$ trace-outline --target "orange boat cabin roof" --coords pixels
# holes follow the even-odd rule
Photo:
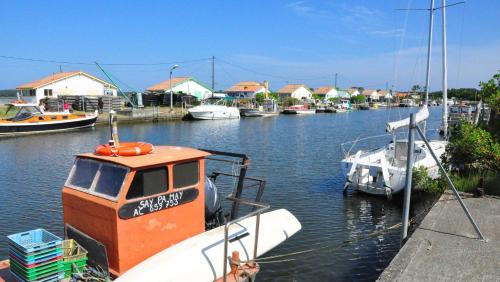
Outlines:
[[[153,153],[131,157],[129,156],[104,156],[91,153],[79,154],[78,157],[83,157],[110,162],[132,168],[138,168],[161,164],[205,157],[211,154],[207,152],[187,147],[169,146],[155,146]]]

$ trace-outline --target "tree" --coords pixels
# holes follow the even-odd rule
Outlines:
[[[446,151],[444,159],[448,165],[451,165],[466,173],[473,171],[478,171],[482,176],[489,171],[500,173],[500,144],[494,140],[491,133],[467,121],[462,120],[458,126],[453,129],[450,141],[446,148]]]
[[[365,103],[366,99],[367,98],[363,95],[355,95],[357,96],[352,96],[350,99],[351,103],[356,104],[361,104]]]
[[[490,121],[488,126],[490,130],[493,134],[497,141],[500,139],[500,72],[496,74],[491,79],[486,82],[480,82],[479,85],[481,88],[480,94],[482,98],[481,99],[489,104],[491,110]]]
[[[284,107],[287,107],[299,104],[299,100],[295,98],[289,97],[287,97],[283,99],[283,103],[282,103]]]

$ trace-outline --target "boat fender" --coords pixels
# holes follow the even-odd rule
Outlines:
[[[207,177],[205,179],[204,191],[205,189],[205,218],[208,219],[212,218],[216,213],[220,210],[221,206],[216,185]]]
[[[115,146],[111,144],[100,145],[96,147],[95,152],[97,155],[108,156],[134,156],[145,155],[154,152],[154,147],[152,144],[144,142],[124,142],[119,144],[119,146]]]

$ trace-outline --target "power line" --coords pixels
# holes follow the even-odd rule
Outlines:
[[[0,58],[13,60],[24,61],[38,62],[47,63],[61,64],[74,65],[96,65],[91,62],[78,62],[72,61],[54,60],[46,59],[30,58],[10,56],[0,55]],[[148,66],[167,65],[183,63],[189,63],[193,62],[206,61],[212,58],[201,58],[199,59],[188,60],[180,61],[165,62],[151,63],[103,63],[99,65],[114,66]]]

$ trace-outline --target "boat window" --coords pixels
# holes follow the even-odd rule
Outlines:
[[[180,164],[173,165],[173,182],[174,188],[181,188],[194,185],[198,183],[199,179],[199,161],[194,161],[192,162],[188,162]]]
[[[75,163],[69,178],[67,182],[70,186],[72,186],[85,189],[89,189],[91,186],[94,178],[96,174],[99,167],[99,163],[91,160],[82,158],[78,158]]]
[[[77,158],[71,172],[69,177],[66,182],[65,186],[88,193],[94,195],[115,201],[120,192],[127,174],[129,170],[125,167],[113,164],[85,158]]]
[[[124,179],[128,171],[125,167],[118,166],[102,163],[100,168],[97,182],[95,186],[94,191],[98,193],[113,197],[117,196],[121,188]]]
[[[137,171],[132,182],[128,192],[125,199],[133,199],[137,198],[150,196],[166,192],[168,191],[168,173],[166,167],[160,167],[158,168],[154,168],[142,170]]]

